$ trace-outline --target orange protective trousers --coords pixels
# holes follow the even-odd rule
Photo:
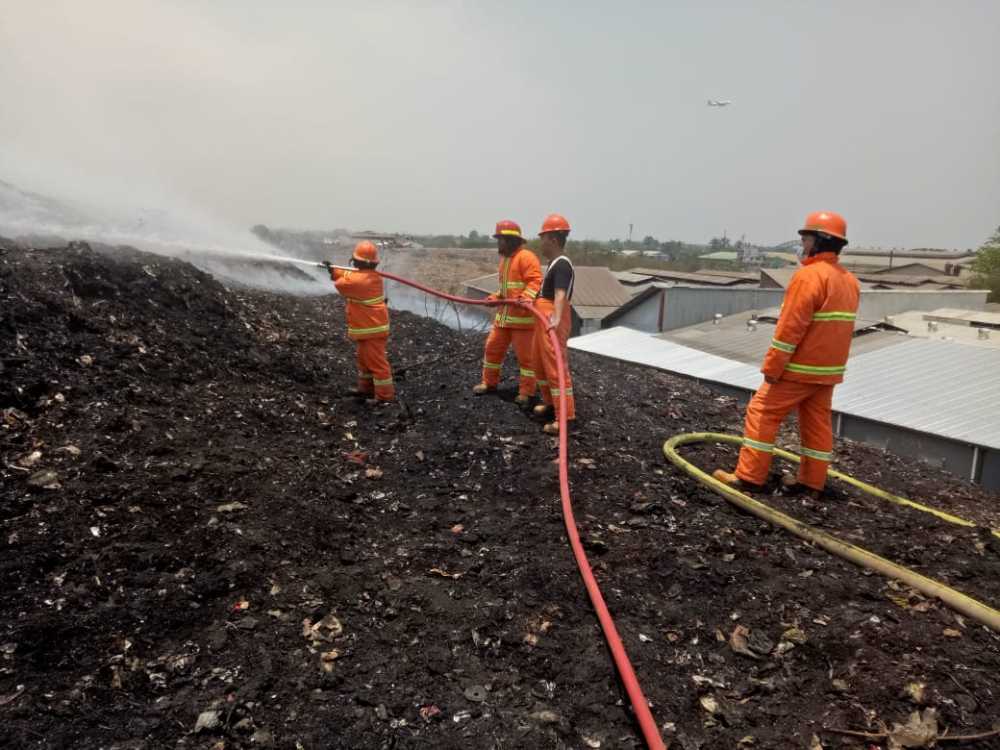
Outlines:
[[[519,395],[530,397],[534,395],[536,388],[536,376],[533,366],[533,329],[520,329],[501,327],[494,325],[489,333],[485,346],[482,377],[482,382],[491,388],[498,387],[502,366],[508,349],[513,345],[519,367]]]
[[[387,337],[361,339],[355,341],[356,346],[358,373],[358,391],[367,394],[373,394],[378,401],[392,401],[395,397],[395,391],[391,368],[386,355]]]
[[[742,480],[759,486],[766,482],[772,461],[775,440],[783,419],[794,409],[798,411],[801,462],[799,466],[798,481],[809,488],[820,490],[824,488],[829,464],[832,459],[833,441],[831,418],[833,385],[780,380],[774,384],[765,383],[759,388],[747,407],[745,422],[744,440],[735,474]]]
[[[555,406],[557,419],[559,414],[560,394],[555,352],[548,331],[548,325],[536,320],[533,339],[534,349],[533,359],[537,380],[537,384],[544,404]],[[559,344],[565,369],[566,419],[575,420],[575,403],[569,364],[567,343],[572,323],[572,311],[567,301],[562,318],[555,331]],[[535,300],[535,307],[547,319],[554,311],[554,302],[540,297]]]

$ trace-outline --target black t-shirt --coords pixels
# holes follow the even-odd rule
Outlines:
[[[556,290],[564,290],[568,300],[572,298],[572,294],[575,274],[572,264],[566,256],[560,256],[549,264],[543,282],[539,296],[550,301],[554,300]]]

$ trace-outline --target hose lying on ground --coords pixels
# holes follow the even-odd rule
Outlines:
[[[572,508],[568,477],[568,453],[567,438],[565,365],[555,331],[550,329],[548,333],[556,358],[559,392],[559,404],[558,469],[563,518],[573,553],[582,578],[606,639],[620,677],[627,693],[647,746],[652,750],[665,750],[665,746],[646,699],[596,580],[581,543]],[[387,272],[377,272],[383,277],[398,282],[443,299],[458,303],[479,306],[499,306],[518,303],[507,300],[478,300],[451,295]],[[530,305],[522,305],[539,320],[547,324],[543,314]]]
[[[821,547],[831,553],[860,566],[901,581],[927,596],[937,598],[953,609],[1000,633],[1000,611],[993,608],[946,585],[803,523],[762,503],[714,478],[679,455],[676,449],[682,445],[706,441],[742,444],[742,437],[708,432],[680,434],[669,439],[663,444],[663,451],[668,460],[695,479],[724,497],[738,507]],[[894,495],[835,471],[831,471],[830,476],[843,480],[867,493],[900,505],[908,506],[933,515],[950,523],[966,526],[976,526],[972,522]],[[775,455],[788,460],[798,462],[800,456],[775,448]]]

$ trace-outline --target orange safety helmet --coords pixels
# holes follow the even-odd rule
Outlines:
[[[359,262],[372,263],[378,264],[379,260],[377,248],[372,241],[364,240],[357,243],[353,253],[352,259]]]
[[[511,220],[502,220],[496,223],[494,238],[498,239],[502,237],[513,237],[519,239],[524,240],[521,228],[517,223]]]
[[[570,232],[570,225],[567,219],[561,215],[553,213],[548,215],[544,220],[538,236],[552,232]]]
[[[800,235],[807,233],[819,233],[840,239],[847,243],[847,228],[846,221],[839,213],[823,211],[817,211],[809,214],[806,218],[803,228],[798,231]]]

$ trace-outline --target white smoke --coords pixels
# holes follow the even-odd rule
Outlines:
[[[0,234],[38,246],[59,245],[74,239],[114,246],[125,245],[190,262],[228,286],[253,288],[306,296],[334,294],[335,290],[325,269],[309,265],[309,259],[285,259],[282,251],[264,242],[248,230],[237,230],[189,208],[170,210],[134,204],[113,208],[32,193],[0,180]],[[487,315],[467,307],[444,302],[405,285],[387,280],[386,293],[391,308],[431,318],[458,330],[485,330],[488,320]],[[412,260],[408,254],[384,247],[382,269],[404,276],[412,269]],[[329,261],[339,264],[349,263],[350,249],[332,247]]]

